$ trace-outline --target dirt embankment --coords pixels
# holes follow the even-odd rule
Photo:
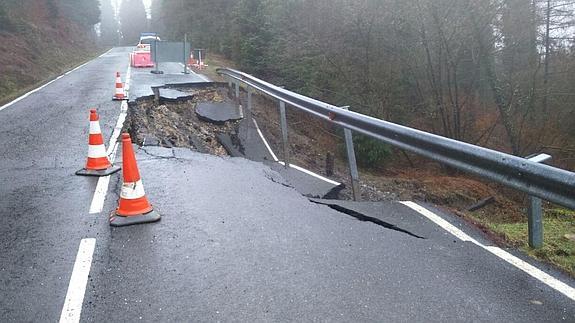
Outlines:
[[[0,56],[2,60],[0,67],[0,104],[7,102],[29,89],[57,76],[87,60],[103,50],[96,45],[94,32],[74,22],[64,15],[54,17],[53,9],[47,0],[21,2],[17,4],[2,4],[5,12],[0,28]]]

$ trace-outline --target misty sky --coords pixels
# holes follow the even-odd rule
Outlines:
[[[152,18],[151,17],[150,7],[151,7],[152,0],[143,0],[144,6],[145,4],[148,19]],[[116,1],[112,1],[112,3],[116,8],[116,16],[118,13],[118,8],[119,8],[121,4],[121,0],[114,0]]]

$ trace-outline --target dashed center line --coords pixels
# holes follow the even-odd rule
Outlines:
[[[128,107],[127,101],[122,101],[121,106],[121,111],[111,137],[108,145],[107,154],[111,162],[114,163],[119,145],[118,139],[120,135],[127,115]],[[92,201],[90,205],[89,214],[100,214],[103,210],[105,200],[108,190],[110,180],[110,176],[107,176],[99,178],[93,197]],[[131,67],[129,66],[126,74],[126,78],[124,87],[126,92],[128,93],[130,88],[131,72]]]
[[[81,240],[70,280],[64,304],[59,321],[61,323],[66,323],[79,322],[87,283],[91,267],[93,255],[95,249],[96,239],[90,238]]]

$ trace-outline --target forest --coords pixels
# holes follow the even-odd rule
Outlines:
[[[187,33],[195,47],[207,48],[209,52],[223,55],[237,63],[242,70],[296,91],[340,106],[349,105],[356,111],[394,122],[419,128],[452,138],[509,152],[519,156],[545,151],[555,156],[555,164],[572,169],[575,162],[575,125],[573,97],[575,90],[573,39],[573,1],[553,0],[292,0],[153,0],[151,8],[151,27],[168,37],[178,39]]]
[[[1,0],[0,5],[0,56],[3,60],[0,66],[0,102],[5,102],[26,90],[57,76],[84,61],[99,52],[97,34],[94,27],[100,20],[99,0]]]

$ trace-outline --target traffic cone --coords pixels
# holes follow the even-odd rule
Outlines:
[[[88,155],[86,164],[84,168],[76,172],[76,175],[87,176],[107,176],[119,171],[121,169],[112,165],[109,160],[106,154],[106,150],[103,137],[101,131],[99,121],[99,117],[95,109],[90,109],[89,145]]]
[[[110,225],[117,227],[160,221],[161,216],[153,208],[146,197],[144,189],[138,169],[130,135],[125,132],[122,136],[123,174],[123,184],[122,184],[118,208],[110,215]]]
[[[117,72],[116,75],[115,95],[113,96],[113,100],[127,100],[127,98],[124,91],[124,86],[121,79],[120,72]]]

